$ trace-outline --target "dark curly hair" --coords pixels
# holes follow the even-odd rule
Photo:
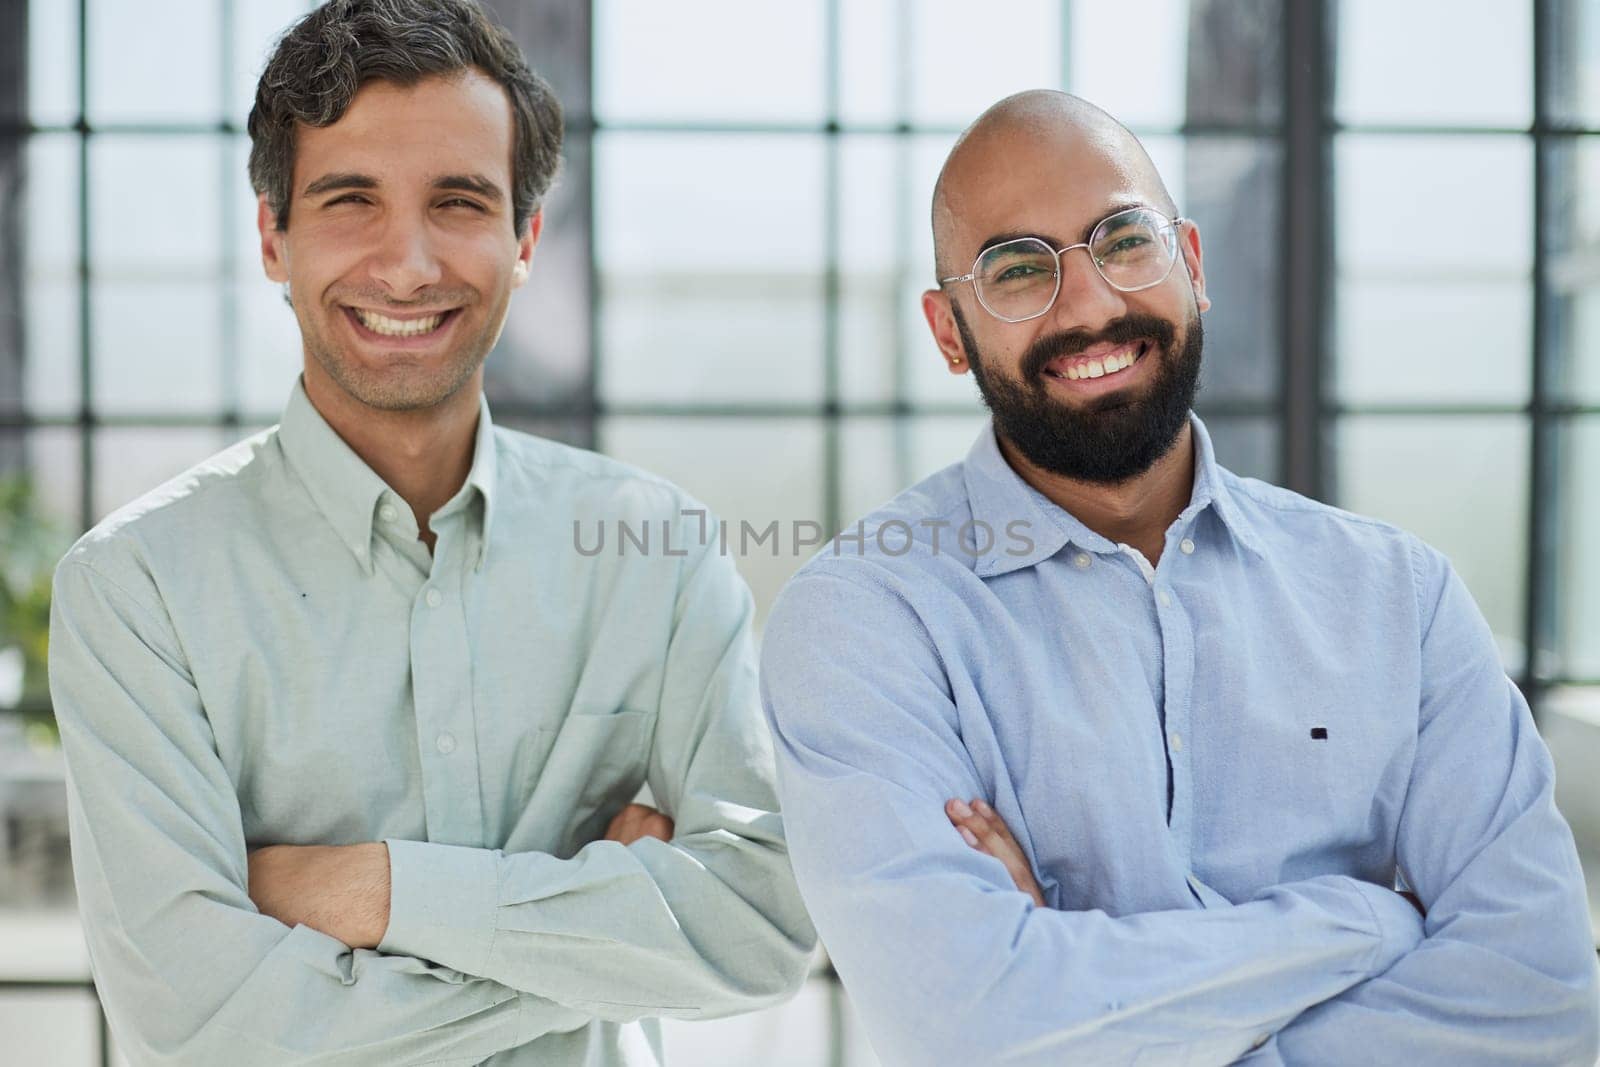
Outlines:
[[[515,134],[512,173],[513,227],[520,236],[559,171],[563,125],[561,108],[548,84],[529,68],[512,36],[492,21],[474,0],[329,0],[291,27],[280,39],[261,76],[247,126],[252,143],[248,167],[254,191],[265,194],[279,230],[287,228],[298,124],[322,128],[342,118],[362,83],[376,78],[408,87],[427,77],[478,69],[504,87],[512,107]]]

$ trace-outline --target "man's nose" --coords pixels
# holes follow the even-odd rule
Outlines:
[[[1079,328],[1093,329],[1127,313],[1127,308],[1123,293],[1110,285],[1100,273],[1087,248],[1080,246],[1064,251],[1059,257],[1060,287],[1051,312],[1062,329]]]
[[[371,274],[397,298],[403,299],[420,289],[437,284],[442,276],[440,264],[425,225],[419,222],[404,222],[397,220],[387,226],[371,260]]]

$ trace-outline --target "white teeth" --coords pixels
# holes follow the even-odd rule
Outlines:
[[[438,327],[445,317],[443,313],[416,320],[398,320],[362,309],[353,309],[360,322],[368,329],[376,333],[392,336],[415,336],[431,332]]]
[[[1132,366],[1138,360],[1138,347],[1134,346],[1098,360],[1070,363],[1063,371],[1053,372],[1056,376],[1072,380],[1096,378],[1112,374]]]

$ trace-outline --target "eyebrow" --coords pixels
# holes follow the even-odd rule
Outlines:
[[[1085,228],[1076,242],[1062,241],[1052,235],[1027,231],[1010,231],[991,235],[979,245],[979,254],[995,245],[1024,238],[1032,238],[1044,241],[1054,248],[1076,243],[1087,243],[1095,228],[1107,217],[1135,207],[1150,207],[1141,200],[1131,198],[1114,200],[1107,206],[1106,210]]]
[[[308,185],[303,193],[303,197],[312,197],[336,190],[353,189],[376,189],[380,184],[375,178],[357,173],[335,172],[320,177]]]
[[[430,184],[433,189],[444,191],[468,192],[498,204],[504,201],[505,195],[497,184],[484,176],[476,174],[454,174],[439,177]],[[371,190],[379,188],[382,184],[379,180],[369,175],[347,172],[335,172],[320,177],[308,185],[302,195],[307,198],[342,190]]]
[[[435,189],[468,192],[497,203],[504,201],[504,194],[498,184],[483,176],[475,174],[445,175],[432,182]]]

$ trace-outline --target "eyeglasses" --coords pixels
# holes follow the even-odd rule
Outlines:
[[[1005,322],[1021,322],[1043,315],[1052,307],[1060,288],[1060,256],[1075,249],[1085,248],[1101,277],[1118,291],[1133,292],[1157,286],[1167,278],[1177,257],[1177,224],[1187,221],[1182,216],[1169,218],[1154,209],[1140,206],[1119,211],[1099,221],[1087,241],[1057,249],[1038,237],[1025,237],[998,243],[980,251],[969,274],[939,280],[940,285],[971,281],[979,303],[993,316]]]

